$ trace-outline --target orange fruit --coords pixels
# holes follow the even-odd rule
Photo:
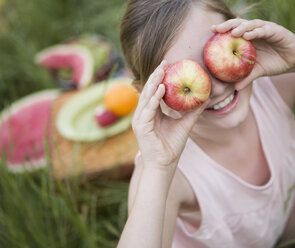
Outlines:
[[[124,116],[130,113],[136,108],[138,101],[138,93],[137,93],[135,88],[131,85],[126,83],[118,83],[111,86],[110,87],[105,94],[103,100],[104,105],[105,104],[106,108],[116,115],[119,116]]]

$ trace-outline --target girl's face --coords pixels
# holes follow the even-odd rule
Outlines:
[[[225,21],[223,16],[216,12],[206,10],[199,8],[193,7],[190,12],[184,23],[180,33],[176,38],[174,43],[165,55],[164,59],[170,64],[183,59],[190,59],[200,63],[208,73],[211,79],[211,93],[210,97],[211,101],[207,109],[202,114],[197,123],[199,127],[209,127],[232,128],[237,126],[244,121],[249,111],[249,105],[252,88],[252,84],[237,93],[234,87],[235,83],[225,83],[213,77],[206,68],[203,61],[203,49],[206,43],[211,37],[213,34],[210,30],[211,25],[221,23]],[[224,104],[228,104],[225,107]]]

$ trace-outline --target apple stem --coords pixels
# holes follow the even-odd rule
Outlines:
[[[254,61],[250,60],[246,58],[245,58],[238,53],[234,50],[233,49],[233,54],[239,58],[249,63],[250,64],[254,64]]]

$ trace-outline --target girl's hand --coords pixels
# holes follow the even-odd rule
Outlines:
[[[220,24],[211,26],[211,31],[223,33],[232,29],[232,35],[236,37],[242,37],[247,40],[251,40],[256,49],[256,63],[251,73],[244,79],[236,84],[236,89],[239,90],[243,88],[255,79],[261,76],[281,74],[287,72],[295,71],[295,36],[292,32],[277,24],[270,22],[256,19],[248,21],[243,19],[238,18],[236,19],[232,19]]]
[[[165,93],[165,86],[161,83],[164,76],[164,72],[168,66],[167,62],[163,61],[150,76],[141,93],[136,111],[135,112],[132,124],[133,129],[136,136],[143,160],[144,166],[150,166],[160,168],[176,168],[177,162],[186,143],[189,133],[199,116],[209,103],[209,99],[200,107],[190,112],[185,113],[183,117],[180,119],[175,120],[163,114],[160,108],[160,102]]]

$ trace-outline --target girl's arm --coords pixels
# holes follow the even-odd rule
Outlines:
[[[255,46],[257,55],[256,59],[256,63],[250,75],[236,84],[237,90],[241,89],[258,77],[265,76],[272,76],[287,73],[291,74],[274,80],[276,86],[284,99],[293,106],[295,102],[295,74],[291,72],[295,72],[295,34],[281,26],[272,22],[255,19],[249,21],[244,19],[236,18],[217,25],[212,26],[212,31],[222,33],[232,29],[232,35],[238,37],[242,37],[247,40],[251,40]]]
[[[161,248],[162,246],[166,207],[166,201],[168,197],[169,187],[170,183],[168,181],[170,176],[166,175],[166,171],[158,170],[154,168],[142,168],[142,172],[139,174],[140,178],[134,175],[131,183],[129,201],[129,216],[121,236],[118,246],[118,248],[135,248],[139,247],[144,248]],[[171,216],[169,216],[169,222],[173,225],[175,225],[176,218],[178,210],[176,205],[170,205]]]
[[[209,100],[204,103],[200,108],[187,113],[180,119],[176,120],[164,115],[161,111],[160,106],[160,102],[165,92],[165,87],[161,83],[163,79],[165,69],[169,66],[165,60],[150,76],[142,91],[133,119],[132,126],[136,136],[142,159],[142,170],[135,193],[133,205],[131,207],[128,219],[121,236],[118,246],[118,248],[158,248],[162,247],[164,225],[168,195],[172,180],[174,177],[179,158],[187,141],[189,133],[203,110],[205,109],[209,102]],[[171,207],[173,214],[171,216],[171,223],[175,222],[178,209],[173,203]]]
[[[163,229],[159,230],[160,234],[162,231],[162,248],[170,248],[172,244],[176,223],[176,219],[178,215],[181,210],[182,205],[193,204],[197,207],[198,205],[196,201],[195,196],[190,186],[187,182],[182,173],[177,170],[171,184],[167,198],[165,209],[165,213],[163,223]],[[128,211],[130,215],[133,207],[137,192],[138,187],[143,170],[141,157],[136,162],[136,166],[132,176],[129,189],[128,204]],[[146,216],[150,217],[147,210]],[[140,238],[145,242],[145,238],[139,237]],[[158,225],[159,227],[162,225]]]

